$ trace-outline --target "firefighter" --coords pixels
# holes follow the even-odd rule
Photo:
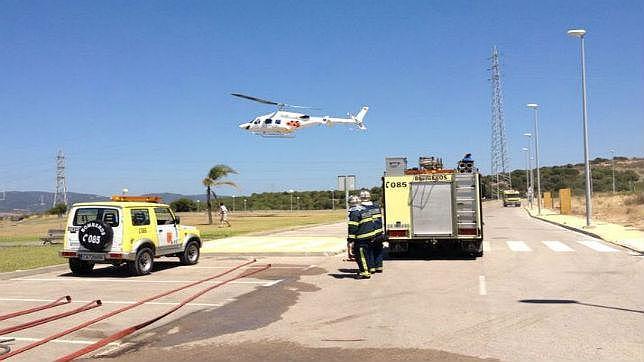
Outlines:
[[[354,244],[355,238],[353,233],[352,235],[351,224],[350,222],[347,243],[347,253],[348,261],[356,261],[355,256],[356,256],[355,251],[355,242]],[[349,206],[347,218],[349,219],[349,215],[353,208],[360,205],[360,200],[358,196],[353,195],[348,198],[348,202]]]
[[[360,194],[361,206],[365,207],[369,212],[371,220],[371,227],[373,235],[369,239],[369,245],[368,249],[370,253],[370,259],[371,263],[369,267],[370,274],[383,272],[383,230],[382,213],[380,207],[372,202],[370,192],[367,190],[361,190]]]
[[[348,226],[348,242],[353,245],[353,253],[358,266],[358,270],[357,279],[368,279],[372,276],[369,270],[372,264],[370,259],[371,253],[369,249],[369,243],[372,229],[370,213],[366,207],[360,205],[360,198],[356,196],[351,196],[349,200],[350,206],[348,211],[349,215]]]

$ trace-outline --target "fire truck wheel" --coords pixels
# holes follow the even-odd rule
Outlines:
[[[77,276],[86,275],[90,274],[95,264],[93,262],[81,260],[74,258],[69,258],[69,266],[71,271],[73,275]]]

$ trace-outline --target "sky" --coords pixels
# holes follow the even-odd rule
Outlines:
[[[490,58],[493,45],[500,49],[505,121],[507,128],[511,169],[525,169],[525,131],[532,131],[533,117],[525,103],[540,103],[540,165],[583,163],[579,40],[566,36],[568,28],[586,28],[586,45],[590,157],[608,157],[612,147],[618,156],[644,156],[644,2],[640,1],[241,1],[33,1],[6,0],[0,3],[0,191],[55,190],[56,151],[65,150],[67,183],[69,191],[110,195],[128,187],[131,194],[154,192],[202,193],[201,181],[214,164],[227,164],[239,172],[231,177],[241,188],[217,190],[222,194],[249,194],[253,192],[295,190],[328,190],[336,187],[336,175],[356,174],[358,187],[377,186],[384,170],[384,157],[403,156],[413,165],[420,156],[441,156],[449,167],[467,152],[471,152],[483,174],[490,172]],[[265,139],[238,129],[237,124],[272,111],[272,107],[229,96],[233,91],[289,103],[320,107],[319,115],[341,116],[368,104],[365,133],[344,126],[307,128],[292,139]]]

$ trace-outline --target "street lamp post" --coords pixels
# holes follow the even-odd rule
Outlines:
[[[592,206],[591,193],[591,181],[590,168],[588,144],[588,131],[587,108],[586,85],[586,73],[585,56],[584,37],[587,32],[583,29],[572,29],[567,32],[568,36],[579,38],[580,42],[581,71],[582,85],[582,110],[583,126],[584,148],[585,168],[586,188],[585,186],[586,212],[586,221],[587,227],[591,225]]]
[[[296,199],[296,206],[297,210],[300,210],[299,201],[300,200],[300,196],[297,196]]]
[[[609,152],[611,153],[612,165],[612,191],[614,195],[616,192],[615,173],[615,158],[614,154],[615,150],[614,149],[610,149]]]
[[[528,154],[528,159],[529,177],[530,181],[529,186],[529,200],[530,206],[532,209],[533,204],[534,194],[534,177],[532,163],[533,158],[531,153],[532,151],[532,134],[530,133],[524,133],[523,135],[527,137],[528,137]]]
[[[233,195],[232,196],[232,211],[235,212],[235,197],[237,196]]]
[[[529,189],[530,185],[529,173],[529,148],[524,147],[522,150],[525,153],[526,157],[526,164],[525,168],[526,178],[526,198],[530,199],[529,198]]]
[[[535,153],[536,168],[537,178],[537,198],[538,214],[541,215],[541,199],[540,176],[539,151],[539,143],[538,120],[538,115],[537,117],[539,105],[534,103],[530,103],[525,106],[534,110],[534,129],[535,143],[534,141]]]
[[[336,209],[335,208],[334,190],[334,189],[329,190],[331,191],[332,199],[332,210]]]
[[[246,209],[247,203],[247,199],[244,199],[243,202],[244,208],[244,212],[246,212],[247,208]]]

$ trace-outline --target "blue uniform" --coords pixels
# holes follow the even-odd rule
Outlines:
[[[370,202],[362,203],[362,206],[370,209],[374,229],[381,230],[371,240],[369,244],[370,260],[371,261],[370,268],[370,273],[379,272],[383,272],[383,255],[384,257],[383,248],[383,221],[380,207]]]
[[[359,267],[360,276],[366,277],[370,277],[370,269],[375,271],[372,248],[374,239],[380,238],[383,232],[382,225],[382,220],[380,208],[371,204],[372,205],[359,205],[349,208],[348,234],[348,241],[354,243],[354,254]]]

